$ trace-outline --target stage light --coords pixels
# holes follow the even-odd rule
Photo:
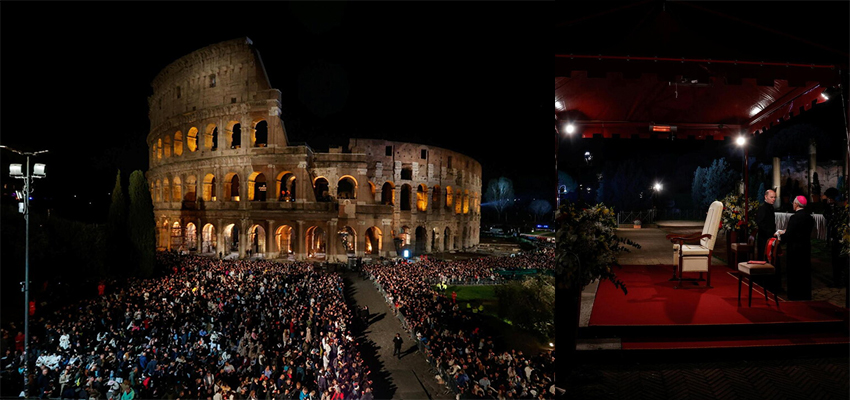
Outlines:
[[[555,108],[559,110],[563,110],[563,103],[559,101],[556,101],[555,104]]]
[[[738,146],[742,146],[746,144],[746,139],[744,136],[740,136],[736,139],[736,143]]]
[[[654,188],[657,192],[658,191],[662,190],[662,185],[659,183],[655,183]]]
[[[567,134],[571,134],[575,132],[575,126],[572,124],[567,124],[565,130]]]

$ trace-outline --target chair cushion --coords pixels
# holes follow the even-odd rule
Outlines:
[[[691,245],[685,244],[682,248],[682,254],[687,256],[700,255],[706,255],[706,256],[710,253],[709,249],[703,246],[699,245]]]
[[[771,275],[775,273],[775,267],[771,264],[751,264],[746,262],[742,262],[738,264],[738,270],[743,273],[751,276],[756,275]]]

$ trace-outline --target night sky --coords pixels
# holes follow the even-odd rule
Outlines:
[[[0,122],[0,143],[24,151],[50,149],[50,154],[37,158],[48,165],[48,178],[37,182],[34,202],[52,199],[51,207],[62,215],[91,219],[104,218],[117,167],[126,178],[132,170],[148,168],[146,140],[149,128],[147,97],[152,94],[150,83],[158,72],[177,59],[203,47],[239,37],[249,37],[259,51],[273,87],[282,91],[282,117],[291,143],[306,143],[319,152],[348,144],[348,138],[375,138],[435,145],[469,155],[483,164],[483,191],[490,179],[505,175],[513,180],[517,194],[540,198],[553,190],[552,137],[539,128],[543,113],[542,74],[549,69],[549,27],[541,21],[551,3],[516,4],[380,3],[84,3],[1,3],[0,45],[2,118]],[[2,182],[9,183],[7,163],[20,160],[3,149]]]

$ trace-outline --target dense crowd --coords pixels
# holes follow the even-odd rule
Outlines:
[[[31,327],[30,358],[37,368],[30,371],[29,396],[34,397],[99,398],[128,400],[153,398],[186,399],[313,399],[330,400],[371,398],[369,374],[350,334],[351,314],[343,299],[343,281],[338,274],[314,272],[312,264],[262,261],[225,261],[202,257],[159,253],[158,263],[167,265],[172,272],[158,279],[132,279],[122,288],[114,288],[99,296],[66,306]],[[5,353],[0,361],[5,372],[4,381],[14,385],[15,394],[22,389],[23,334],[5,331],[3,337]]]
[[[458,283],[471,284],[495,284],[504,283],[504,279],[497,271],[542,270],[554,270],[554,246],[547,246],[539,250],[520,254],[515,256],[495,257],[482,257],[465,260],[455,260],[451,261],[426,259],[417,263],[420,267],[419,277],[430,283],[439,283],[454,284]]]
[[[410,330],[421,342],[428,358],[433,359],[439,368],[445,371],[462,396],[474,398],[494,398],[501,399],[536,398],[543,399],[554,398],[554,351],[543,351],[536,355],[525,354],[521,351],[504,349],[497,345],[491,337],[480,330],[479,316],[460,307],[453,299],[433,290],[432,285],[435,280],[447,277],[491,277],[498,269],[513,268],[527,268],[550,269],[554,261],[554,253],[550,248],[545,250],[512,257],[492,257],[460,262],[430,261],[392,265],[364,265],[363,272],[383,288],[393,308],[404,316]]]

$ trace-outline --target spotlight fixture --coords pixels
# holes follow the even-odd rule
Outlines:
[[[574,125],[572,124],[567,124],[565,130],[567,134],[571,134],[575,132],[576,129]]]

